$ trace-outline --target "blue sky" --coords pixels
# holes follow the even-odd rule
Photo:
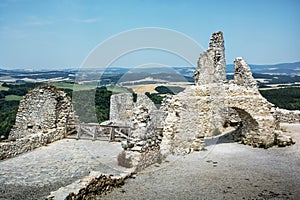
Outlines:
[[[300,27],[300,1],[296,0],[216,0],[212,1],[190,0],[183,1],[175,0],[123,0],[117,1],[93,0],[0,0],[0,68],[64,68],[79,67],[91,50],[101,42],[111,36],[130,29],[146,27],[159,27],[171,29],[181,32],[191,37],[206,49],[208,45],[210,34],[221,29],[224,33],[226,49],[227,63],[232,63],[235,57],[243,56],[249,64],[268,64],[300,61],[300,47],[299,43]]]

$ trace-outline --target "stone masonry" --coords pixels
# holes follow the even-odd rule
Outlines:
[[[198,85],[222,82],[226,80],[226,74],[225,67],[226,69],[225,50],[224,43],[223,34],[220,30],[219,32],[213,33],[211,37],[209,45],[209,49],[206,51],[202,52],[198,61],[198,68],[195,70],[194,74],[195,84]]]
[[[134,167],[135,171],[139,171],[144,168],[156,162],[160,159],[160,145],[162,138],[161,132],[157,129],[155,121],[153,117],[152,110],[145,105],[140,105],[135,107],[133,111],[132,123],[131,128],[132,126],[131,136],[127,140],[122,142],[121,144],[124,150],[125,151],[121,152],[118,158],[118,162],[121,166]]]
[[[227,81],[226,78],[225,68],[226,68],[223,36],[222,32],[217,32],[212,35],[209,46],[209,49],[201,54],[198,63],[198,67],[194,73],[195,85],[176,95],[170,100],[168,112],[165,122],[163,132],[163,138],[161,146],[162,153],[166,155],[170,153],[179,154],[185,154],[197,150],[201,150],[204,146],[204,138],[217,136],[224,132],[231,124],[235,129],[235,139],[251,146],[267,148],[277,144],[282,144],[289,145],[293,143],[292,138],[283,135],[279,128],[279,122],[273,115],[273,105],[266,100],[259,92],[256,82],[252,75],[250,68],[243,58],[239,57],[234,60],[234,67],[235,69],[233,81]],[[238,116],[230,121],[231,116]]]
[[[253,78],[252,73],[250,68],[246,62],[242,57],[239,57],[234,60],[234,83],[236,83],[238,85],[243,86],[254,89],[256,88],[258,90],[257,84],[255,79]]]
[[[142,94],[137,94],[137,98],[136,102],[133,102],[133,97],[131,93],[123,93],[119,94],[115,94],[111,96],[110,121],[114,124],[119,124],[126,125],[131,127],[131,131],[130,136],[127,140],[122,142],[121,144],[124,150],[120,153],[118,157],[118,161],[119,165],[126,167],[134,167],[135,171],[139,171],[144,168],[156,162],[160,159],[160,150],[159,145],[162,139],[161,132],[157,128],[161,126],[161,112],[147,96]]]
[[[59,90],[53,86],[46,85],[34,89],[24,96],[23,100],[21,100],[16,117],[16,121],[10,133],[8,141],[0,143],[0,160],[12,157],[17,155],[48,144],[65,137],[65,122],[74,120],[74,114],[72,105],[69,97],[67,97],[65,92]]]
[[[41,132],[46,133],[54,129],[58,130],[65,128],[65,124],[68,119],[73,119],[73,110],[71,102],[69,97],[67,97],[66,93],[54,87],[55,86],[45,85],[32,90],[21,100],[18,111],[16,116],[16,120],[15,124],[12,129],[9,136],[11,138],[19,138],[35,133]]]
[[[289,110],[276,108],[274,112],[275,117],[281,122],[290,123],[300,123],[300,110]]]
[[[108,120],[114,124],[119,124],[131,126],[133,122],[134,110],[135,110],[139,107],[143,107],[147,109],[151,112],[152,122],[155,121],[156,125],[154,126],[161,126],[161,113],[159,109],[157,109],[155,105],[146,95],[142,94],[137,94],[137,98],[135,103],[133,100],[133,95],[130,93],[121,93],[119,94],[115,94],[111,96],[110,103],[110,120]]]
[[[133,95],[130,93],[123,93],[119,94],[115,94],[111,96],[110,103],[110,121],[112,121],[116,123],[122,123],[127,125],[130,123],[130,119],[133,114],[133,106],[134,108]]]

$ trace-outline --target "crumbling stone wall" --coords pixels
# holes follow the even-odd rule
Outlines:
[[[145,100],[133,106],[133,112],[129,114],[125,111],[123,112],[128,118],[132,119],[133,135],[133,139],[127,141],[122,144],[124,150],[119,156],[118,160],[129,166],[133,163],[139,164],[145,158],[149,157],[159,159],[158,153],[152,157],[148,152],[152,153],[160,150],[163,157],[169,153],[180,154],[184,154],[203,149],[204,145],[204,138],[221,135],[229,126],[235,127],[235,131],[234,140],[251,146],[268,148],[274,145],[285,146],[295,143],[292,138],[283,135],[279,128],[279,120],[275,116],[273,110],[273,105],[270,103],[259,93],[257,84],[248,65],[244,59],[239,57],[234,60],[234,80],[230,81],[226,80],[226,67],[225,52],[223,35],[220,31],[212,34],[209,45],[209,49],[201,54],[198,63],[198,67],[194,73],[195,85],[172,97],[168,97],[164,100],[160,109],[161,113],[160,118],[163,122],[162,138],[154,129],[158,124],[154,125],[153,114],[156,109],[149,105]]]
[[[46,85],[34,89],[24,96],[24,97],[20,102],[19,108],[16,117],[16,121],[10,133],[9,138],[20,138],[32,134],[39,132],[46,133],[54,129],[64,129],[66,123],[68,119],[73,119],[74,115],[72,105],[69,97],[67,97],[66,93],[60,90],[53,86]]]
[[[117,123],[130,124],[130,120],[132,115],[133,115],[133,110],[134,106],[133,97],[131,93],[121,93],[119,94],[115,94],[111,96],[110,103],[110,121],[113,121]]]
[[[129,176],[115,176],[103,174],[101,174],[101,175],[92,179],[87,183],[85,187],[81,188],[78,192],[78,193],[71,192],[68,196],[65,197],[65,200],[75,200],[90,199],[94,199],[97,194],[97,196],[102,195],[104,195],[112,191],[113,189],[121,186],[124,185],[125,179]],[[53,195],[51,197],[51,195],[47,197],[48,200],[55,199]]]
[[[131,126],[133,125],[134,110],[144,107],[145,108],[151,112],[151,118],[153,124],[154,122],[154,126],[158,127],[162,127],[162,123],[163,119],[161,118],[162,116],[163,111],[159,110],[151,100],[146,95],[142,94],[137,94],[137,99],[135,103],[133,100],[133,95],[130,93],[122,93],[118,94],[115,94],[111,96],[110,105],[110,120],[108,120],[114,124],[121,124]]]
[[[300,123],[300,110],[292,110],[294,111],[289,110],[276,108],[274,112],[274,117],[278,119],[280,122],[291,123]]]
[[[234,83],[238,85],[248,87],[252,89],[258,89],[257,83],[253,76],[250,68],[246,62],[242,57],[237,57],[234,61]]]
[[[284,136],[279,129],[279,121],[272,115],[272,104],[260,95],[256,82],[252,75],[250,68],[243,58],[239,57],[235,59],[234,64],[235,69],[233,81],[227,81],[225,72],[226,62],[225,64],[224,42],[222,32],[217,32],[212,35],[208,50],[202,53],[199,58],[198,67],[195,72],[195,85],[174,96],[170,101],[168,111],[163,130],[163,138],[161,146],[161,150],[163,154],[173,153],[178,154],[185,154],[197,150],[201,150],[204,146],[204,138],[219,135],[223,132],[228,125],[228,120],[232,114],[236,115],[235,120],[238,119],[235,139],[240,141],[245,144],[251,145],[255,147],[269,147],[278,144],[290,145],[294,142],[290,137]]]
[[[55,191],[52,191],[49,196],[44,199],[49,200],[56,200],[60,199],[71,200],[94,199],[96,195],[101,197],[101,196],[106,194],[110,192],[115,188],[122,186],[127,178],[131,177],[134,174],[130,173],[123,173],[119,175],[103,174],[97,171],[92,171],[89,175],[82,178],[82,179],[72,183],[72,184],[62,187]]]
[[[173,153],[178,154],[185,154],[197,150],[201,150],[204,146],[203,138],[208,137],[216,136],[223,132],[227,126],[228,120],[228,114],[225,110],[229,108],[234,111],[234,114],[238,116],[236,123],[243,124],[239,131],[239,139],[245,143],[254,146],[272,146],[274,139],[274,135],[272,134],[277,126],[276,121],[271,112],[271,105],[259,93],[256,89],[251,90],[248,88],[231,83],[221,86],[217,84],[214,86],[210,85],[193,86],[185,90],[183,93],[173,96],[168,115],[166,119],[163,134],[162,148],[165,152],[169,150]],[[221,96],[212,95],[214,88],[221,88],[225,92],[219,93]]]
[[[159,145],[162,139],[161,131],[156,128],[161,127],[161,113],[154,104],[146,95],[140,94],[137,95],[137,101],[133,103],[132,95],[129,93],[123,93],[121,94],[112,95],[111,100],[111,116],[115,116],[110,119],[113,123],[125,123],[131,127],[131,133],[129,138],[121,143],[124,150],[120,153],[118,157],[118,161],[119,165],[126,167],[134,167],[137,172],[144,168],[156,162],[160,159],[160,150]],[[132,109],[129,112],[128,108]],[[123,102],[126,100],[128,102]]]
[[[226,74],[225,67],[226,69],[225,50],[224,44],[223,33],[220,31],[218,32],[213,33],[210,39],[209,47],[207,51],[202,52],[198,61],[198,68],[195,70],[194,75],[195,84],[198,85],[205,84],[222,82],[226,80]]]
[[[64,130],[59,130],[53,129],[55,130],[52,130],[47,133],[36,133],[19,138],[13,141],[4,141],[0,143],[0,160],[11,158],[23,153],[31,151],[36,148],[38,148],[46,145],[53,142],[64,138]]]
[[[12,129],[8,140],[0,143],[0,160],[12,157],[22,153],[30,151],[34,149],[63,138],[65,137],[65,122],[74,120],[74,114],[71,102],[69,97],[67,97],[65,92],[59,90],[53,86],[46,85],[34,89],[24,96],[23,100],[21,100],[16,117],[16,122]]]

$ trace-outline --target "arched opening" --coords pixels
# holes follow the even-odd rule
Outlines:
[[[248,135],[252,135],[254,132],[258,132],[258,124],[256,120],[247,112],[243,109],[235,107],[230,107],[226,109],[226,115],[223,126],[223,127],[225,131],[226,132],[219,136],[218,143],[220,143],[239,142],[244,140],[243,139]]]

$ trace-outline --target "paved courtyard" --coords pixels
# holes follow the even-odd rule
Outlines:
[[[8,159],[0,162],[0,199],[9,199],[13,198],[18,199],[30,199],[39,198],[43,196],[47,196],[51,190],[55,190],[62,186],[65,186],[87,175],[92,171],[100,171],[104,173],[119,174],[126,170],[117,165],[117,155],[122,149],[120,143],[116,143],[104,141],[78,140],[69,139],[64,139],[21,155],[14,158]]]

